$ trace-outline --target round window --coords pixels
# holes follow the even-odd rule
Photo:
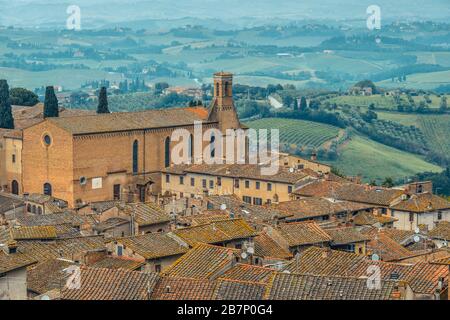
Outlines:
[[[51,144],[52,140],[50,136],[49,135],[45,135],[43,138],[44,143],[48,146],[49,145]]]

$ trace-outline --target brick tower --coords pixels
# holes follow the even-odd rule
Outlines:
[[[218,121],[220,124],[220,129],[223,133],[227,129],[236,129],[240,128],[240,124],[234,105],[233,97],[232,92],[232,85],[233,75],[230,73],[224,72],[214,73],[214,96],[211,104],[209,113],[208,120],[213,121]]]

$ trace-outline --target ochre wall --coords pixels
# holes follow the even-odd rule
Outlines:
[[[74,197],[73,196],[73,140],[70,134],[48,121],[45,121],[24,130],[23,135],[22,165],[23,171],[23,192],[32,193],[43,193],[43,185],[49,182],[52,186],[52,196],[68,201],[69,205],[73,204]],[[46,146],[43,141],[44,134],[48,134],[52,137],[52,142],[50,146]]]

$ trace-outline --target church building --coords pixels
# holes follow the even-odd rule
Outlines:
[[[135,112],[117,113],[48,118],[23,130],[22,162],[23,192],[51,195],[68,202],[69,207],[75,207],[90,202],[120,199],[127,201],[147,201],[152,189],[151,185],[160,181],[160,171],[172,165],[171,150],[176,142],[171,141],[172,131],[182,128],[188,130],[191,134],[189,144],[191,149],[195,149],[193,136],[194,130],[194,122],[201,121],[203,131],[214,128],[224,133],[228,129],[236,130],[241,128],[234,106],[232,94],[232,74],[222,72],[214,74],[214,95],[209,109],[201,106]],[[204,146],[209,145],[208,141],[203,141]]]

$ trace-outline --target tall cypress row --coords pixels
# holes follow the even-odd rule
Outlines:
[[[54,91],[54,87],[49,85],[46,89],[44,105],[44,118],[51,117],[57,117],[59,116],[59,112],[58,101]]]
[[[8,84],[6,80],[0,80],[0,128],[13,129],[14,129],[14,120],[12,114],[11,103],[9,93],[9,88]]]

